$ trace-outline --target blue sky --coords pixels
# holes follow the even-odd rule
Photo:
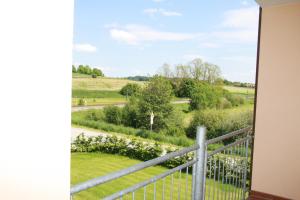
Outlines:
[[[115,77],[122,77],[136,75],[154,75],[165,62],[173,66],[177,64],[185,64],[195,58],[199,58],[218,65],[221,69],[223,77],[232,81],[255,82],[256,49],[257,41],[258,13],[259,9],[254,0],[212,0],[206,1],[192,0],[80,0],[75,0],[73,59],[74,65],[85,64],[102,69],[106,76]]]

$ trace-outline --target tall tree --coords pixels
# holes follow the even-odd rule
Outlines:
[[[159,71],[159,73],[162,77],[163,76],[167,78],[169,78],[173,77],[173,75],[172,70],[170,65],[166,63],[165,62]]]

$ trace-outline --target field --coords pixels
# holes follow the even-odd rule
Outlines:
[[[122,104],[127,102],[126,97],[121,95],[119,92],[120,89],[128,83],[135,83],[142,86],[146,83],[142,81],[134,81],[122,78],[109,78],[103,77],[93,78],[89,75],[73,73],[72,86],[72,106],[77,106],[80,99],[85,99],[87,105],[103,105]],[[254,94],[254,89],[230,86],[224,86],[224,88],[228,90],[232,93],[241,95],[252,98]],[[173,100],[185,100],[187,99],[177,98],[175,96]]]
[[[140,162],[140,161],[121,156],[101,153],[71,153],[71,185],[74,185],[84,181],[110,173],[131,166]],[[167,170],[166,168],[159,166],[154,166],[130,175],[120,178],[117,180],[109,182],[103,185],[92,188],[74,195],[74,200],[96,199],[100,199],[108,195],[131,186],[139,182],[146,180]],[[185,195],[190,198],[191,194],[191,175],[181,174],[181,179],[179,173],[175,173],[173,176],[173,188],[172,185],[172,176],[165,177],[165,199],[171,199],[171,195],[175,199],[177,199],[179,194],[182,199]],[[224,185],[222,186],[215,182],[215,190],[211,190],[216,196],[224,193],[223,189],[226,188],[228,196],[233,191],[234,187],[230,185]],[[156,183],[156,199],[162,199],[163,185],[163,181],[161,180]],[[146,186],[147,196],[148,198],[153,199],[154,184]],[[144,189],[140,189],[135,192],[135,199],[143,199]],[[207,179],[206,189],[209,191],[214,182]],[[122,199],[131,199],[131,193]],[[186,179],[188,184],[186,189]]]
[[[134,81],[126,79],[120,78],[109,78],[103,77],[91,78],[90,76],[86,77],[79,77],[73,76],[72,83],[72,89],[75,90],[89,90],[108,91],[117,91],[119,90],[128,83],[136,83],[142,85],[145,83],[141,81]]]
[[[234,86],[224,86],[224,89],[228,90],[230,92],[235,94],[248,95],[254,95],[255,91],[254,88],[237,87]]]

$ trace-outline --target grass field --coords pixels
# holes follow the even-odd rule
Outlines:
[[[91,90],[110,91],[118,91],[124,86],[128,83],[136,83],[142,85],[145,83],[141,81],[134,81],[126,79],[118,78],[113,78],[99,77],[95,78],[87,77],[73,77],[72,82],[72,89],[75,90]]]
[[[121,156],[101,153],[71,153],[71,185],[74,185],[84,181],[110,173],[131,166],[140,162],[140,161]],[[137,183],[148,179],[154,176],[164,172],[169,169],[159,166],[155,166],[143,170],[107,183],[87,190],[74,195],[73,199],[77,200],[100,199],[108,195],[131,186]],[[173,188],[172,185],[172,176],[165,177],[165,199],[178,199],[179,193],[182,200],[186,194],[189,200],[191,196],[191,175],[181,174],[181,179],[179,173],[175,173],[173,176]],[[207,179],[206,189],[216,195],[223,195],[225,187],[227,190],[227,195],[231,193],[235,188],[230,185],[224,185],[222,186],[215,182],[215,190],[212,190],[213,181]],[[156,199],[162,199],[163,185],[163,180],[161,180],[156,183]],[[154,184],[146,186],[147,199],[153,199],[154,192]],[[135,192],[135,199],[143,199],[144,189],[140,189]],[[130,194],[122,198],[125,199],[131,199],[131,194]],[[186,179],[188,184],[186,189]]]
[[[101,77],[93,78],[89,75],[73,73],[72,86],[72,105],[74,106],[78,105],[79,98],[84,98],[86,101],[86,105],[106,105],[113,104],[126,103],[126,97],[119,94],[119,90],[128,83],[135,83],[141,85],[141,86],[145,84],[145,82],[139,81],[134,81],[122,78],[111,78]],[[230,86],[225,86],[223,87],[232,93],[250,97],[254,95],[254,89]],[[182,98],[178,98],[174,97],[173,100],[183,100]]]
[[[238,87],[232,86],[223,86],[224,88],[225,89],[232,93],[236,94],[249,95],[254,95],[255,91],[253,88]]]

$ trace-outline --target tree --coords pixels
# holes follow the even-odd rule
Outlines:
[[[168,64],[166,63],[165,62],[159,71],[159,73],[162,77],[163,76],[167,78],[169,78],[173,77],[173,72],[172,74],[171,66]]]
[[[189,97],[187,98],[191,97],[191,95],[197,84],[197,81],[193,79],[182,79],[180,83],[178,88],[176,92],[176,96],[179,97]]]
[[[190,66],[188,65],[177,65],[175,69],[176,70],[175,75],[178,78],[190,78],[191,76],[191,71],[192,71]]]
[[[79,65],[77,71],[78,73],[91,75],[92,73],[92,69],[87,65],[83,66],[85,65]]]
[[[159,76],[154,76],[145,87],[140,96],[139,105],[138,103],[139,111],[139,126],[145,128],[150,129],[150,116],[152,111],[154,114],[154,119],[153,130],[159,130],[167,127],[167,120],[173,111],[173,107],[170,103],[172,96],[172,88],[170,82],[163,77]]]
[[[193,60],[193,62],[192,60],[190,64],[192,69],[192,75],[194,79],[199,80],[203,80],[204,67],[204,63],[203,62],[200,58],[197,58]]]
[[[219,67],[216,65],[212,64],[208,64],[207,67],[207,81],[212,84],[212,83],[216,83],[214,82],[219,78],[220,78],[221,71]]]
[[[73,64],[72,66],[72,72],[75,73],[77,72],[76,68]]]
[[[140,92],[141,91],[141,87],[137,84],[133,83],[129,83],[127,84],[120,90],[120,94],[124,95],[125,96],[131,96],[136,94]]]
[[[100,69],[94,68],[93,67],[92,74],[96,74],[94,75],[99,76],[103,77],[105,75],[103,73]]]
[[[222,97],[222,90],[219,88],[213,85],[203,82],[199,82],[195,88],[193,90],[191,94],[190,109],[194,110],[195,109],[197,110],[209,108],[216,108],[219,103]]]

